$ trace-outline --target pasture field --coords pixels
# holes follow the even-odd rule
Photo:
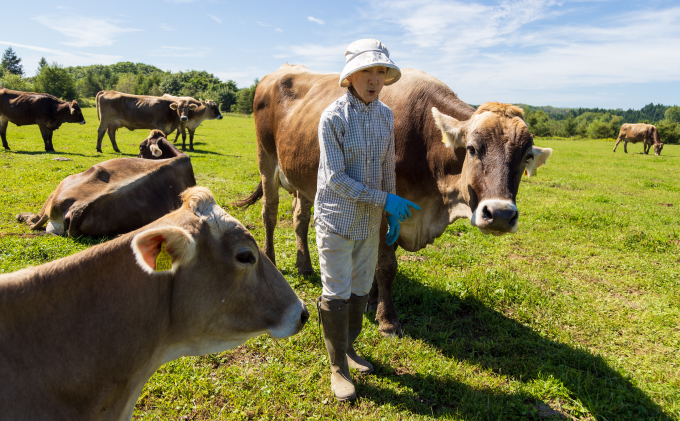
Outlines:
[[[320,339],[314,302],[322,290],[318,274],[308,278],[297,276],[290,196],[283,189],[276,240],[278,266],[309,308],[312,318],[301,334],[281,341],[260,336],[233,350],[208,356],[185,358],[164,365],[146,385],[135,410],[135,420],[264,420],[268,419],[405,420],[443,419],[460,420],[566,419],[595,420],[680,420],[680,146],[666,145],[661,156],[643,155],[639,144],[612,154],[610,142],[536,139],[536,145],[555,149],[552,157],[535,177],[523,179],[517,202],[520,212],[519,233],[502,237],[484,236],[466,220],[456,222],[432,245],[417,253],[398,252],[399,270],[395,284],[395,302],[405,329],[403,339],[387,339],[379,336],[373,314],[368,312],[357,348],[377,367],[374,376],[355,376],[359,398],[353,405],[337,404],[330,391],[326,351]],[[24,211],[37,212],[51,191],[67,175],[86,170],[91,164],[116,157],[107,138],[103,142],[104,155],[95,152],[97,119],[94,109],[83,109],[87,125],[66,124],[54,134],[55,153],[45,154],[37,126],[8,127],[8,139],[12,152],[0,152],[1,201],[0,206],[0,272],[9,272],[69,255],[105,240],[100,238],[25,237],[27,227],[16,222],[13,216]],[[259,181],[253,119],[227,115],[222,121],[206,121],[197,131],[192,159],[198,184],[211,188],[219,204],[248,226],[261,245],[264,237],[259,204],[247,210],[229,208],[229,203],[250,193]],[[117,139],[124,156],[135,156],[148,131],[119,131]],[[53,161],[60,155],[73,161]],[[314,245],[314,230],[310,229],[310,244]]]

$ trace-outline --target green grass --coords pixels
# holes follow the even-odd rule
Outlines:
[[[394,294],[406,336],[400,339],[382,339],[370,313],[357,348],[377,367],[374,376],[354,375],[360,399],[353,405],[336,404],[330,391],[326,352],[319,338],[314,301],[322,289],[318,275],[305,279],[296,275],[290,196],[283,191],[276,240],[280,269],[310,309],[312,318],[301,334],[279,342],[261,336],[236,349],[214,355],[181,359],[164,365],[147,383],[134,413],[137,420],[282,419],[418,420],[423,419],[492,420],[568,418],[594,420],[680,419],[680,176],[680,146],[666,145],[661,156],[643,155],[641,144],[612,154],[610,142],[536,139],[538,146],[554,148],[554,155],[537,176],[523,179],[519,195],[520,233],[502,237],[484,236],[466,220],[453,224],[435,244],[417,253],[398,252],[400,263]],[[2,191],[0,233],[28,233],[27,227],[13,220],[17,212],[36,211],[62,178],[103,160],[117,157],[105,138],[103,155],[95,152],[97,120],[93,109],[84,109],[87,125],[65,124],[54,136],[55,153],[45,155],[37,126],[10,127],[7,134],[13,151],[0,153]],[[209,187],[223,207],[251,192],[258,182],[253,119],[228,116],[224,120],[204,122],[197,132],[192,160],[198,184]],[[7,272],[69,255],[103,240],[96,238],[65,239],[48,236],[26,237],[0,236],[0,271]],[[264,237],[259,205],[248,210],[226,209],[247,225],[260,244]],[[146,131],[120,131],[118,137],[123,154],[134,155]],[[52,161],[55,156],[70,157],[73,161]]]

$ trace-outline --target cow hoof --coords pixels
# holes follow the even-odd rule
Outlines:
[[[306,277],[314,275],[314,270],[312,269],[298,269],[298,274],[301,276]]]
[[[367,306],[367,307],[366,311],[377,312],[378,307],[378,303],[373,303],[369,302]]]
[[[384,337],[389,338],[401,338],[402,336],[402,332],[400,326],[395,326],[397,327],[384,328],[380,327],[379,329],[379,333]]]
[[[114,150],[116,153],[120,153],[122,152],[118,149],[114,149]]]
[[[99,153],[103,153],[104,152],[100,149],[97,149],[98,154]]]
[[[193,151],[194,151],[194,148],[192,147],[188,150]]]

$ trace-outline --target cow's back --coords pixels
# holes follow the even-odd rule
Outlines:
[[[113,91],[101,91],[96,98],[96,104],[100,121],[103,125],[113,129],[125,127],[131,130],[140,129],[158,129],[163,131],[167,134],[173,131],[179,123],[179,117],[176,111],[169,108],[174,101],[158,97],[126,94]]]
[[[157,219],[182,205],[179,194],[187,188],[195,185],[195,180],[189,156],[162,160],[148,160],[136,158],[122,158],[110,160],[95,165],[83,173],[73,175],[62,181],[55,193],[50,212],[50,220],[64,219],[69,236],[86,235],[100,236],[107,235],[116,235],[132,231]]]

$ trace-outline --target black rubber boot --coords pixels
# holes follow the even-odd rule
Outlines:
[[[346,350],[349,367],[357,370],[363,374],[369,374],[374,372],[374,368],[370,362],[359,356],[353,346],[353,344],[362,331],[363,316],[369,299],[369,295],[359,296],[352,294],[349,300],[348,335],[348,345]]]
[[[348,320],[349,300],[330,299],[320,296],[317,305],[322,325],[325,345],[329,356],[329,360],[331,368],[331,389],[338,401],[347,401],[354,400],[356,396],[355,388],[351,380],[346,352],[348,345]]]

